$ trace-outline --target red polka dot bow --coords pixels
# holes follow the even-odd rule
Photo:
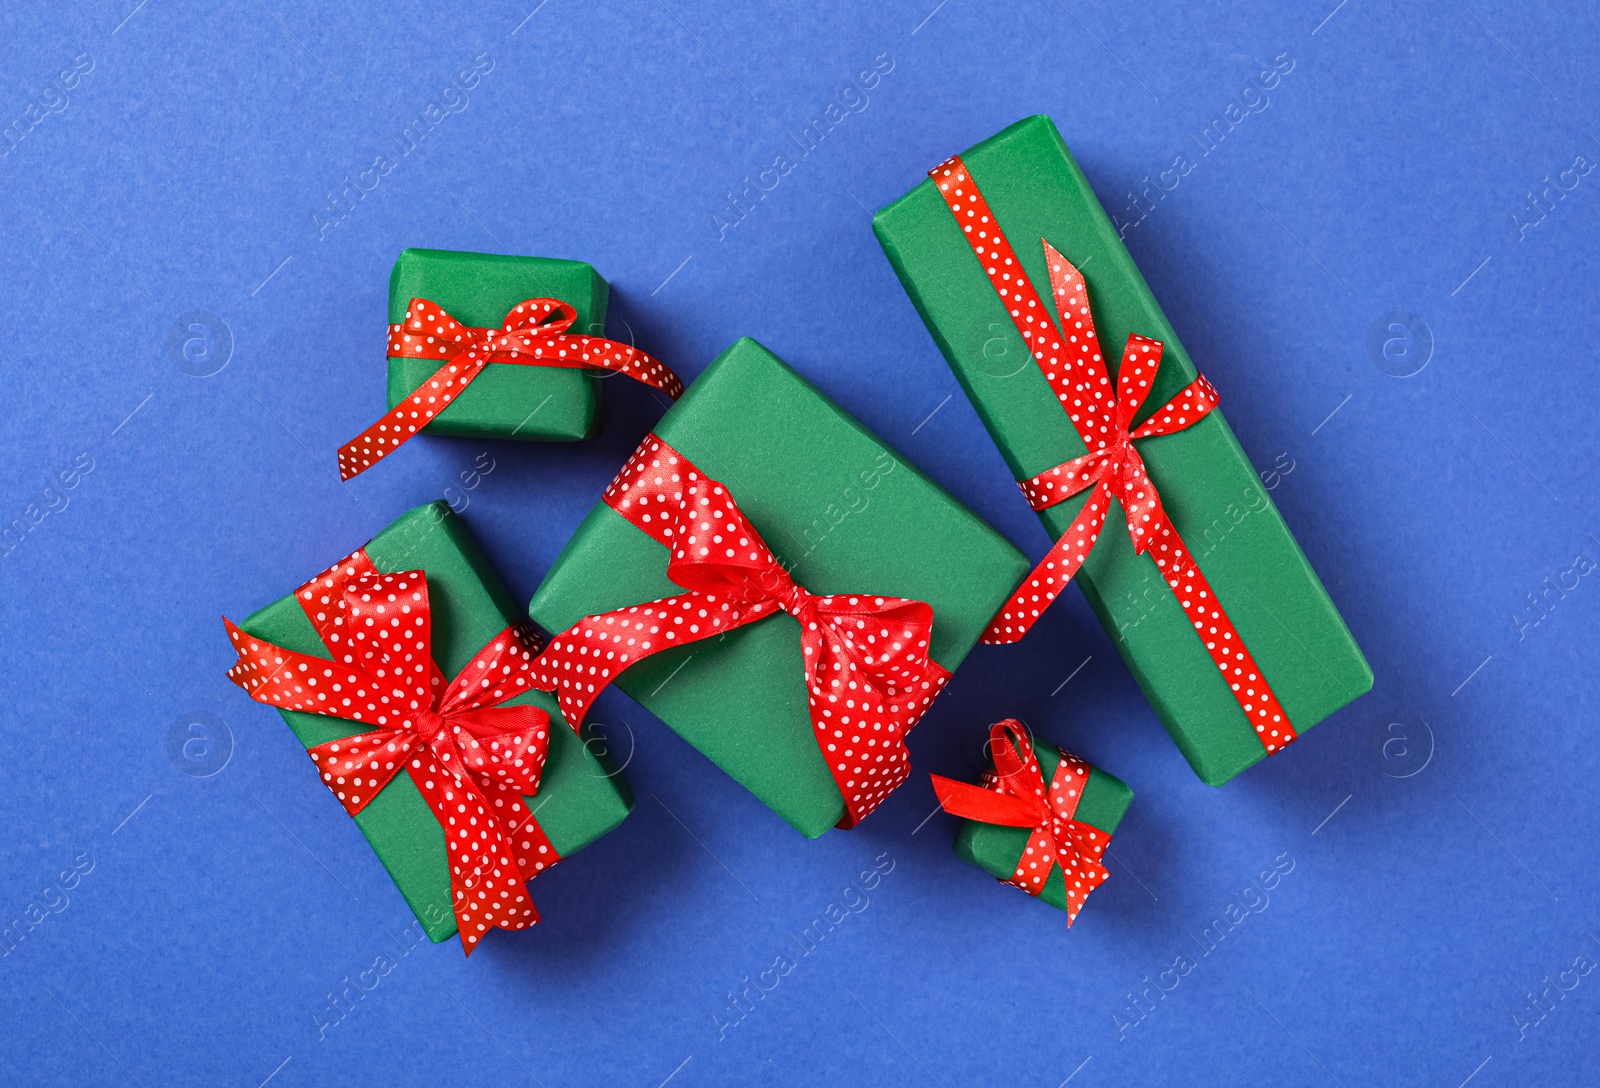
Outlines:
[[[540,673],[537,686],[557,692],[565,718],[577,725],[599,693],[632,663],[662,651],[726,633],[783,611],[798,620],[810,714],[816,738],[848,810],[839,827],[852,827],[909,776],[910,761],[903,739],[950,676],[928,653],[934,611],[926,602],[866,594],[815,595],[792,580],[722,484],[710,479],[668,444],[651,434],[634,454],[603,497],[613,509],[669,549],[668,578],[689,592],[585,618],[555,638],[535,663]]]
[[[982,641],[989,643],[1018,642],[1076,573],[1096,543],[1113,498],[1121,502],[1136,555],[1149,552],[1269,755],[1297,737],[1284,709],[1167,514],[1133,441],[1182,431],[1208,414],[1218,402],[1216,391],[1203,376],[1197,378],[1136,428],[1131,428],[1161,364],[1163,343],[1135,334],[1129,335],[1113,390],[1095,331],[1083,275],[1046,240],[1043,245],[1060,325],[1058,329],[962,160],[956,156],[930,172],[964,235],[1089,452],[1018,484],[1032,507],[1040,511],[1093,487],[1093,491],[1074,522],[994,618]]]
[[[463,326],[432,301],[413,298],[404,322],[390,326],[389,357],[435,359],[442,366],[390,413],[339,449],[338,459],[341,478],[346,480],[366,470],[415,434],[466,389],[491,362],[567,368],[591,367],[622,373],[659,389],[675,400],[682,393],[682,381],[663,363],[630,345],[599,337],[568,332],[578,315],[573,306],[554,298],[531,298],[512,308],[500,330]]]
[[[1033,829],[1013,875],[1005,881],[1039,897],[1055,865],[1060,865],[1065,883],[1069,929],[1090,892],[1106,880],[1109,874],[1100,860],[1112,836],[1074,817],[1091,769],[1087,763],[1063,751],[1054,774],[1047,783],[1031,741],[1021,723],[1010,719],[991,725],[989,740],[995,767],[979,786],[931,775],[932,782],[942,808],[955,816],[1000,825]]]
[[[463,946],[469,955],[488,928],[523,929],[539,921],[525,882],[559,859],[522,798],[537,791],[548,748],[550,715],[539,707],[497,705],[533,688],[531,632],[515,626],[497,634],[447,686],[431,654],[431,616],[424,572],[379,573],[361,550],[298,589],[297,598],[332,655],[331,659],[293,652],[252,637],[225,620],[239,658],[227,676],[257,701],[280,708],[350,720],[378,728],[309,749],[323,780],[354,817],[405,768],[445,832],[455,913]]]

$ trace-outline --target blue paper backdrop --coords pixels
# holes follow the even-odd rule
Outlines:
[[[0,274],[5,366],[0,486],[4,747],[0,1048],[9,1083],[102,1085],[579,1084],[1576,1084],[1600,1077],[1594,682],[1600,606],[1595,281],[1600,188],[1593,10],[1501,0],[1180,4],[914,2],[696,6],[683,0],[370,5],[341,12],[301,0],[8,5],[0,17]],[[333,451],[380,413],[387,271],[413,245],[583,258],[613,282],[613,325],[691,377],[738,335],[759,337],[1036,557],[1048,543],[879,252],[869,217],[944,157],[1035,111],[1054,115],[1192,354],[1223,392],[1227,415],[1375,667],[1376,690],[1283,754],[1216,791],[1193,778],[1076,592],[1019,648],[978,650],[910,742],[919,773],[859,830],[808,843],[620,694],[598,704],[640,803],[623,828],[535,883],[543,925],[492,939],[467,963],[456,945],[411,947],[409,911],[277,716],[230,687],[222,624],[281,594],[418,502],[451,495],[521,600],[661,408],[643,388],[611,381],[605,434],[578,446],[425,440],[342,486]],[[986,723],[1008,714],[1116,772],[1137,790],[1103,887],[1076,925],[956,861],[923,771],[974,775]],[[741,219],[723,229],[728,199],[835,100],[844,119]],[[789,938],[833,902],[843,919],[808,953]],[[390,139],[431,113],[426,136],[404,155]],[[864,94],[844,87],[874,63],[889,70]],[[874,863],[889,871],[866,893],[846,887]]]

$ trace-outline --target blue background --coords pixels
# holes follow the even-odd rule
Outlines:
[[[1600,173],[1582,177],[1537,217],[1524,196],[1582,156],[1599,162],[1593,11],[1504,1],[1181,4],[911,2],[693,6],[685,0],[442,6],[391,2],[339,13],[303,0],[94,2],[9,5],[0,17],[0,118],[32,115],[0,160],[0,313],[5,362],[0,521],[56,505],[0,558],[4,771],[0,919],[40,918],[0,960],[0,1051],[10,1082],[90,1085],[399,1083],[614,1084],[1573,1084],[1600,1078],[1600,976],[1570,967],[1600,961],[1594,722],[1600,555],[1593,350]],[[1258,467],[1293,466],[1267,482],[1375,668],[1375,691],[1221,791],[1194,779],[1076,592],[1021,647],[978,649],[910,741],[918,773],[859,830],[807,843],[620,693],[598,705],[640,804],[621,829],[535,883],[544,923],[463,958],[456,944],[405,949],[409,911],[280,720],[229,685],[221,613],[241,618],[447,487],[520,600],[662,408],[642,387],[611,381],[604,435],[575,446],[428,439],[342,486],[333,453],[381,412],[387,274],[398,250],[413,245],[583,258],[614,284],[612,326],[691,377],[738,335],[757,336],[1036,557],[1049,545],[876,246],[869,217],[945,157],[1035,111],[1053,115],[1110,211],[1184,153],[1195,165],[1127,234],[1127,243]],[[986,723],[1009,714],[1117,773],[1137,791],[1103,886],[1076,925],[955,860],[924,772],[975,775]],[[723,238],[711,216],[880,53],[894,66],[844,122]],[[312,215],[481,53],[493,63],[467,99],[321,238]],[[894,864],[861,907],[727,1030],[727,995],[757,976],[863,867]],[[1194,139],[1280,53],[1294,67],[1209,155]],[[396,965],[329,1027],[326,998],[385,953]],[[216,315],[193,363],[168,346],[169,329],[192,310]],[[28,104],[81,54],[93,65],[57,113]],[[1394,310],[1420,318],[1386,358],[1367,343]],[[1247,917],[1209,952],[1199,935],[1232,904]],[[81,455],[94,467],[52,500],[43,487]],[[1276,860],[1291,869],[1262,900],[1249,883]],[[48,887],[77,860],[90,869],[64,896]],[[495,467],[469,490],[459,475],[485,453]],[[205,714],[211,743],[172,747]]]

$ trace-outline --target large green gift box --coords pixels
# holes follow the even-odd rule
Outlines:
[[[1032,832],[1028,828],[985,823],[962,818],[954,844],[955,853],[964,860],[987,871],[1001,881],[1009,881],[1018,868]],[[1118,778],[1092,765],[1072,819],[1112,836],[1132,801],[1133,791]],[[1038,898],[1064,912],[1068,909],[1063,872],[1059,863],[1052,863],[1050,873]],[[1034,736],[1032,746],[1045,782],[1052,781],[1062,757],[1061,749]]]
[[[934,614],[929,654],[944,669],[954,671],[1028,566],[1024,557],[997,533],[757,342],[742,338],[715,360],[663,418],[654,434],[723,486],[797,583],[817,594],[875,594],[928,602]],[[785,612],[710,639],[660,652],[626,668],[616,683],[807,837],[818,837],[845,817],[846,805],[822,754],[810,719],[798,623]],[[602,501],[587,516],[553,565],[529,606],[530,617],[549,632],[563,631],[582,618],[684,592],[667,577],[669,550]]]
[[[1300,734],[1371,688],[1372,672],[1219,410],[1185,429],[1141,442],[1138,448],[1168,514]],[[1087,451],[938,188],[930,178],[875,215],[874,230],[901,282],[1018,480],[1027,480]],[[1165,343],[1163,363],[1134,423],[1140,423],[1197,377],[1192,363],[1049,117],[1023,119],[960,156],[1031,281],[1049,284],[1042,238],[1083,271],[1099,340],[1118,349],[1133,332]],[[1112,513],[1076,579],[1134,676],[1198,777],[1218,786],[1264,757],[1264,746],[1149,554],[1135,555],[1119,505]],[[1085,494],[1044,510],[1039,515],[1054,540],[1067,531],[1088,498]],[[1120,351],[1106,350],[1107,364],[1120,363]]]
[[[557,298],[578,311],[571,332],[603,336],[609,291],[607,282],[586,262],[426,249],[406,249],[399,255],[391,275],[388,308],[390,325],[404,323],[412,298],[431,300],[464,326],[499,329],[514,306],[530,298]],[[599,372],[589,369],[491,362],[472,384],[421,429],[423,433],[573,442],[594,436],[600,425]],[[389,357],[387,395],[389,410],[397,407],[440,368],[436,359]]]
[[[441,501],[408,511],[367,543],[364,549],[379,572],[423,571],[428,579],[433,656],[447,682],[456,676],[494,637],[519,620],[517,607],[462,520]],[[525,800],[559,856],[564,859],[618,826],[634,805],[630,791],[600,746],[566,728],[554,697],[536,690],[505,701],[501,706],[536,705],[551,714],[549,748],[537,795]],[[397,774],[354,819],[432,941],[444,941],[456,933],[444,831],[408,774]],[[331,656],[293,592],[251,615],[238,626],[247,634],[290,650],[326,658]],[[306,749],[371,729],[355,721],[285,710],[279,712]],[[308,761],[305,788],[337,804]]]

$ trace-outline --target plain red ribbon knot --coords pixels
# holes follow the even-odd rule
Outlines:
[[[926,602],[864,594],[816,595],[794,582],[726,490],[653,434],[634,454],[605,494],[605,501],[623,517],[670,549],[667,576],[688,592],[584,618],[553,639],[536,662],[538,687],[557,692],[564,716],[575,725],[581,723],[594,699],[629,666],[656,653],[725,633],[783,611],[799,622],[810,717],[819,746],[847,807],[841,827],[852,827],[907,778],[911,764],[903,739],[950,676],[928,653],[934,612]]]
[[[319,745],[308,751],[323,780],[354,817],[405,768],[446,834],[454,910],[463,946],[468,955],[489,928],[523,929],[539,921],[525,882],[560,858],[522,799],[537,792],[548,749],[550,716],[539,707],[497,705],[533,689],[533,635],[523,626],[510,627],[496,635],[448,686],[433,660],[427,579],[422,571],[381,574],[361,550],[298,589],[295,595],[333,657],[329,659],[290,651],[252,637],[224,620],[239,658],[227,676],[257,701],[284,709],[330,716],[379,727],[368,732]]]
[[[632,346],[600,337],[568,332],[578,315],[570,304],[554,298],[531,298],[513,306],[500,330],[463,326],[431,300],[412,298],[405,321],[390,326],[389,356],[440,361],[440,369],[387,415],[338,450],[341,479],[356,476],[405,442],[459,396],[490,363],[572,368],[593,367],[625,374],[663,391],[674,400],[682,393],[682,381],[664,364]]]
[[[990,744],[994,767],[979,787],[936,775],[930,776],[942,808],[953,815],[990,824],[1028,828],[1032,832],[1012,876],[1005,881],[1039,897],[1055,865],[1061,866],[1066,891],[1069,928],[1090,892],[1106,880],[1109,874],[1100,860],[1112,836],[1074,817],[1090,772],[1089,764],[1064,752],[1051,779],[1047,782],[1024,726],[1011,718],[990,727]]]
[[[1131,428],[1161,365],[1162,342],[1134,334],[1128,337],[1114,392],[1096,335],[1083,275],[1047,241],[1042,241],[1060,325],[1058,329],[963,161],[955,156],[929,173],[1067,415],[1090,452],[1018,484],[1033,508],[1041,511],[1089,488],[1094,489],[1075,520],[993,620],[982,641],[989,643],[1018,642],[1077,572],[1096,543],[1113,497],[1122,503],[1135,554],[1149,552],[1268,754],[1275,753],[1298,736],[1286,712],[1169,518],[1133,441],[1182,431],[1210,413],[1219,398],[1205,377],[1198,377],[1135,429]]]

